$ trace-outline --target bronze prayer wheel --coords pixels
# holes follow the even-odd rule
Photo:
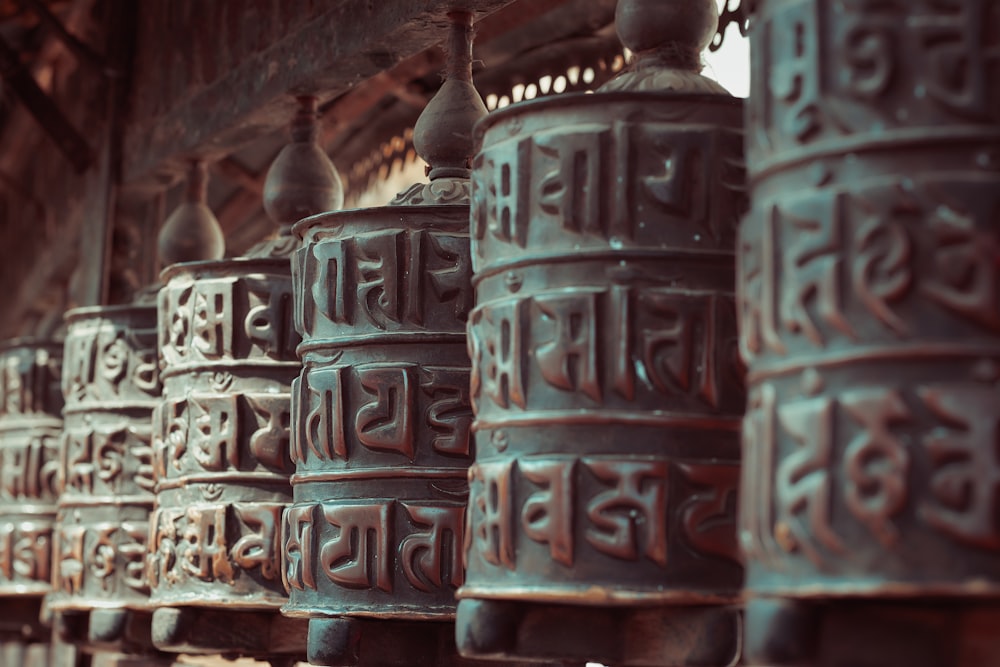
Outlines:
[[[466,540],[466,583],[459,592],[458,641],[463,655],[592,661],[632,665],[729,665],[738,657],[741,566],[736,543],[736,502],[739,472],[739,426],[745,400],[737,348],[733,286],[735,229],[743,209],[742,104],[728,95],[675,92],[602,92],[560,96],[513,105],[491,115],[476,127],[481,149],[473,164],[472,242],[477,302],[469,321],[476,462],[472,469]]]
[[[163,396],[154,419],[154,471],[156,478],[156,508],[151,523],[148,568],[152,602],[158,607],[153,622],[153,641],[159,648],[173,652],[265,654],[299,652],[305,643],[304,633],[276,613],[285,599],[279,567],[279,528],[281,512],[291,499],[288,441],[290,383],[301,368],[294,350],[298,340],[291,321],[292,297],[288,257],[178,263],[164,270],[158,306]]]
[[[53,524],[56,516],[58,449],[62,420],[63,399],[60,390],[60,375],[63,351],[61,342],[36,339],[19,339],[0,345],[0,627],[0,643],[8,650],[35,656],[45,653],[43,648],[30,646],[28,642],[46,640],[46,631],[41,627],[40,618],[43,596],[51,590]]]
[[[149,591],[145,567],[150,515],[154,499],[152,432],[152,414],[161,394],[157,356],[157,324],[155,304],[79,308],[68,313],[62,380],[65,419],[59,454],[59,502],[53,556],[53,590],[46,600],[49,610],[68,617],[83,615],[83,624],[67,617],[58,624],[65,630],[86,625],[86,636],[63,637],[68,640],[94,645],[111,644],[130,649],[149,648]]]
[[[755,664],[952,666],[995,662],[1000,643],[974,628],[996,627],[1000,584],[1000,523],[997,516],[997,381],[1000,377],[1000,318],[997,207],[1000,194],[1000,4],[985,1],[884,3],[823,0],[758,0],[751,30],[754,72],[747,137],[753,205],[740,238],[741,349],[749,365],[749,399],[745,426],[741,540],[748,559],[748,588],[757,601],[748,606],[749,657]]]

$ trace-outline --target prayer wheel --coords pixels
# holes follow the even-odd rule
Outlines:
[[[265,242],[260,256],[180,262],[165,269],[157,307],[163,395],[153,420],[156,509],[151,520],[148,565],[151,599],[155,606],[152,628],[153,644],[172,653],[216,653],[288,660],[305,653],[305,624],[285,619],[277,613],[285,598],[279,566],[279,529],[282,510],[292,501],[289,476],[293,469],[289,456],[290,384],[301,368],[295,350],[299,340],[291,322],[292,294],[288,244]],[[191,260],[191,248],[184,248],[185,227],[217,225],[204,203],[204,170],[194,169],[186,219],[167,230],[175,238],[161,238],[161,252]]]
[[[984,1],[879,3],[824,0],[757,0],[750,31],[754,66],[747,132],[752,209],[741,228],[739,255],[741,351],[749,366],[749,399],[745,423],[741,542],[747,556],[748,660],[760,665],[952,667],[995,663],[1000,651],[995,635],[1000,589],[1000,522],[997,515],[997,383],[1000,378],[1000,230],[995,219],[1000,193],[1000,4]]]
[[[0,345],[0,654],[7,660],[24,660],[26,664],[39,664],[48,654],[47,643],[48,633],[41,625],[42,597],[51,590],[53,524],[56,516],[58,448],[61,429],[63,400],[60,390],[62,343],[43,339],[18,339]]]
[[[471,81],[471,13],[452,13],[448,79],[421,116],[414,133],[415,150],[430,163],[430,183],[414,185],[387,206],[317,215],[299,222],[293,230],[304,240],[293,261],[296,327],[304,339],[299,348],[304,368],[293,389],[294,504],[285,512],[283,523],[283,572],[290,596],[284,614],[310,619],[308,660],[316,665],[466,665],[454,648],[455,591],[464,579],[461,554],[470,449],[469,363],[463,330],[472,301],[468,227],[468,161],[471,155],[471,127],[486,111]]]
[[[516,104],[494,113],[476,127],[480,150],[473,164],[472,243],[476,302],[468,325],[476,458],[468,476],[471,484],[466,535],[466,580],[459,593],[457,640],[463,655],[509,659],[594,660],[617,665],[730,665],[739,657],[739,601],[743,576],[736,536],[740,426],[745,397],[738,354],[734,292],[736,227],[745,206],[741,103],[699,73],[699,54],[714,34],[718,17],[714,1],[618,3],[618,34],[638,58],[629,71],[591,95],[571,94]]]
[[[48,609],[57,614],[64,640],[96,647],[110,645],[122,650],[144,652],[151,649],[149,588],[146,576],[146,558],[149,518],[154,503],[152,413],[161,396],[157,357],[156,303],[150,298],[143,304],[79,308],[66,315],[67,328],[62,377],[65,423],[59,450],[59,499],[53,555],[53,590],[47,598]]]

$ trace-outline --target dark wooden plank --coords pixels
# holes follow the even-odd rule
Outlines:
[[[212,157],[224,155],[246,142],[286,124],[294,104],[288,93],[311,93],[327,100],[442,40],[448,10],[465,5],[484,17],[514,0],[427,0],[417,3],[410,0],[342,0],[330,6],[323,3],[247,0],[227,10],[224,3],[171,3],[167,0],[157,0],[139,5],[138,46],[133,77],[133,115],[125,130],[125,147],[122,174],[126,184],[180,173],[184,159],[193,155]],[[201,26],[196,32],[180,30],[193,24]],[[189,55],[183,59],[169,56],[177,52]],[[304,15],[311,20],[295,23]]]

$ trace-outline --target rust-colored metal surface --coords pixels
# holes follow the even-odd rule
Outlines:
[[[1000,320],[996,295],[998,159],[1000,6],[992,2],[843,3],[824,0],[758,1],[751,27],[754,71],[747,138],[754,208],[742,227],[740,244],[741,346],[750,367],[741,532],[748,561],[748,586],[755,596],[777,596],[793,602],[763,601],[750,607],[751,658],[763,664],[868,665],[867,642],[844,642],[874,623],[889,629],[879,641],[886,652],[903,651],[881,665],[960,665],[965,625],[962,598],[995,597],[1000,589],[1000,531],[996,509],[996,384],[1000,376]],[[898,606],[878,599],[904,598]],[[917,621],[906,609],[927,615]]]
[[[733,287],[735,226],[743,207],[741,103],[725,96],[620,92],[562,96],[511,106],[480,124],[482,150],[474,163],[472,229],[477,302],[468,324],[477,458],[472,470],[466,546],[466,582],[460,593],[458,640],[464,654],[603,660],[619,664],[730,664],[738,649],[736,612],[711,616],[717,632],[710,642],[663,641],[643,656],[601,636],[596,618],[628,617],[640,608],[736,603],[742,579],[735,530],[735,507],[739,468],[738,433],[744,398],[737,354]],[[570,632],[574,646],[539,640],[530,646],[516,626],[527,624],[536,605],[580,605],[552,609],[547,635]]]
[[[59,507],[53,551],[53,589],[45,603],[56,614],[83,614],[87,622],[62,622],[60,628],[80,628],[84,635],[64,638],[89,645],[116,644],[123,648],[136,649],[149,646],[149,588],[146,577],[146,559],[149,518],[154,502],[153,453],[151,442],[151,414],[161,395],[158,371],[156,313],[155,303],[143,305],[82,308],[66,314],[67,329],[62,377],[65,423],[59,450]]]
[[[163,272],[164,286],[159,295],[159,340],[162,359],[163,399],[154,418],[154,446],[157,507],[152,520],[148,576],[154,605],[153,641],[160,648],[174,652],[264,654],[294,652],[304,646],[304,631],[277,616],[277,609],[285,601],[278,561],[280,515],[291,498],[288,440],[290,383],[301,367],[294,352],[298,339],[291,322],[292,298],[290,268],[286,257],[175,264]]]

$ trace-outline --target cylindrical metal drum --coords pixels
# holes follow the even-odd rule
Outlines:
[[[163,650],[187,652],[217,652],[256,655],[304,651],[305,636],[276,613],[285,599],[279,567],[279,527],[282,510],[291,501],[289,448],[290,384],[301,367],[294,351],[299,339],[292,325],[291,275],[287,258],[264,258],[176,264],[164,270],[158,310],[163,398],[154,417],[154,472],[156,480],[156,508],[151,523],[148,568],[152,602],[157,606],[153,626],[153,642]]]
[[[51,590],[53,524],[55,519],[59,436],[61,432],[63,399],[59,388],[63,349],[62,342],[19,338],[0,345],[0,644],[4,658],[23,655],[24,661],[46,655],[46,648],[32,644],[47,641],[47,633],[41,622],[43,596]]]
[[[284,573],[290,596],[284,614],[310,617],[310,655],[332,665],[360,651],[363,665],[383,664],[388,648],[411,653],[412,664],[449,664],[458,657],[438,653],[438,644],[451,645],[454,593],[464,580],[461,553],[470,448],[469,364],[463,331],[472,300],[468,228],[468,204],[395,206],[332,213],[305,219],[295,227],[305,242],[294,258],[296,325],[302,335],[303,370],[293,394],[293,440],[295,504],[284,515]],[[352,645],[338,628],[358,628]],[[467,199],[467,183],[453,194],[456,200]],[[412,621],[448,621],[444,623],[405,624]],[[366,626],[362,619],[380,619]]]
[[[1000,4],[986,0],[887,3],[822,0],[757,0],[751,31],[754,71],[747,137],[753,207],[742,227],[740,246],[741,348],[749,367],[749,400],[745,426],[741,541],[748,558],[748,587],[757,599],[747,616],[752,659],[762,664],[891,664],[951,666],[995,662],[1000,643],[988,643],[992,657],[976,661],[968,651],[970,627],[996,627],[998,608],[974,604],[1000,595],[1000,525],[997,501],[997,383],[1000,377],[1000,225]],[[802,604],[768,602],[768,595]]]
[[[161,395],[157,361],[156,307],[152,305],[90,307],[70,311],[66,317],[67,328],[62,379],[65,419],[59,458],[59,504],[54,551],[53,590],[46,601],[50,610],[59,614],[94,613],[87,638],[72,638],[97,644],[114,642],[148,644],[149,589],[145,573],[146,545],[153,502],[153,459],[151,441],[151,414]],[[127,636],[129,610],[146,616],[145,637]]]
[[[510,106],[479,123],[481,151],[474,161],[472,226],[476,303],[469,322],[476,461],[472,469],[466,545],[466,583],[459,593],[459,644],[464,654],[603,660],[612,664],[729,664],[738,653],[737,602],[742,579],[735,530],[743,385],[738,361],[733,287],[735,226],[744,207],[740,102],[728,96],[622,92],[567,95]]]

